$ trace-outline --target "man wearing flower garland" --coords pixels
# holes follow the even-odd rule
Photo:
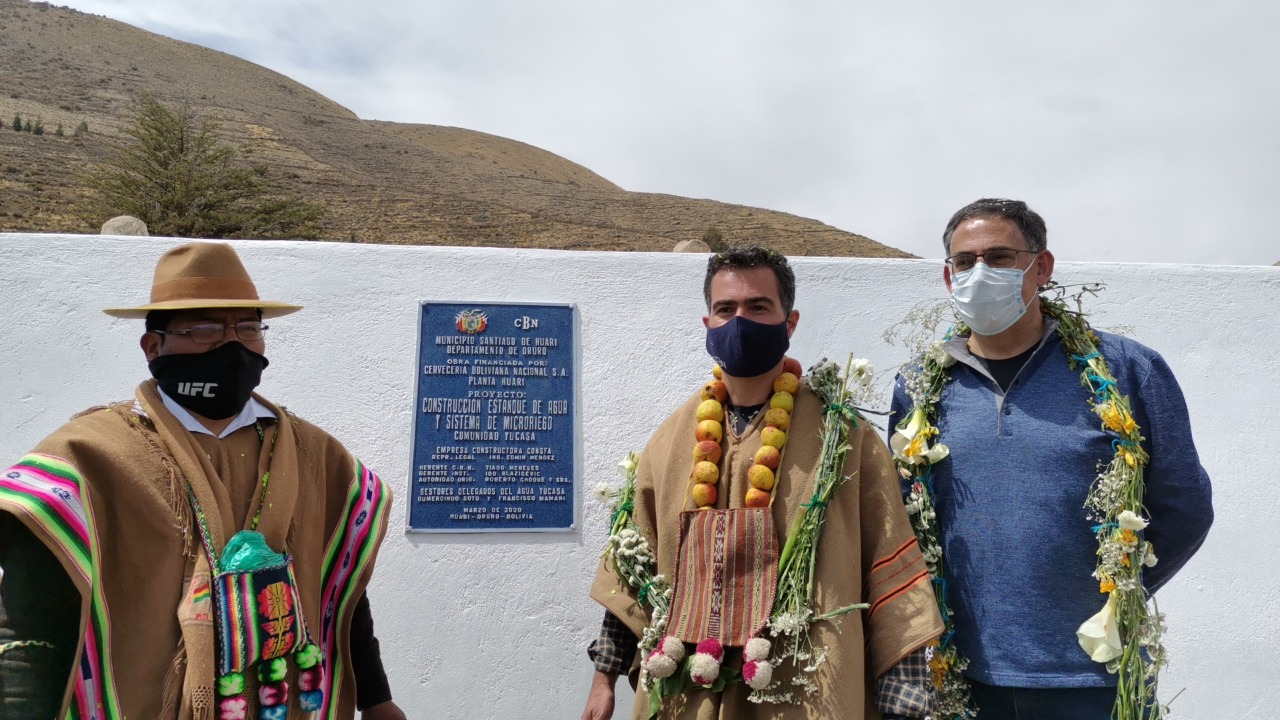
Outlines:
[[[1050,720],[1106,720],[1114,706],[1128,708],[1125,717],[1157,717],[1152,680],[1142,677],[1163,662],[1158,619],[1148,614],[1145,593],[1165,584],[1202,544],[1213,518],[1209,480],[1197,457],[1183,395],[1167,364],[1157,353],[1129,339],[1091,330],[1081,316],[1052,298],[1039,298],[1055,267],[1043,219],[1021,201],[982,198],[953,214],[942,237],[947,257],[943,278],[963,329],[933,348],[901,376],[894,395],[891,442],[905,478],[904,494],[932,566],[945,574],[945,599],[954,613],[953,660],[938,673],[956,672],[961,704],[965,677],[980,717]],[[1113,615],[1120,593],[1129,593],[1127,626],[1135,628],[1133,637],[1120,638]],[[1114,669],[1126,661],[1128,682],[1118,686]],[[1139,642],[1146,651],[1120,655],[1127,642]]]
[[[266,366],[263,319],[292,313],[301,307],[261,299],[231,245],[192,242],[169,249],[158,262],[149,305],[105,311],[116,317],[146,319],[140,343],[154,379],[141,383],[131,401],[85,411],[0,475],[0,714],[16,720],[147,718],[195,720],[249,718],[352,717],[358,704],[366,719],[403,720],[404,715],[390,698],[364,591],[385,529],[390,491],[326,432],[251,394]]]
[[[870,426],[846,407],[827,404],[809,388],[815,378],[798,381],[799,363],[784,356],[798,321],[793,272],[783,255],[761,248],[739,248],[710,257],[705,282],[707,350],[717,364],[715,378],[657,428],[634,474],[634,501],[627,504],[634,522],[610,539],[617,554],[651,557],[656,578],[645,569],[643,583],[622,579],[607,559],[599,568],[591,596],[607,608],[601,634],[589,652],[597,667],[583,720],[604,720],[613,714],[616,676],[635,670],[642,673],[633,717],[722,719],[831,717],[852,720],[886,714],[920,718],[929,710],[929,680],[922,649],[939,635],[941,627],[923,560],[898,499],[894,469],[887,450]],[[804,588],[778,582],[792,547],[788,530],[798,516],[818,517],[812,578]],[[818,467],[829,427],[847,434],[847,455],[826,474]],[[782,613],[777,609],[797,594],[813,615]],[[788,655],[789,638],[800,638],[800,655]],[[849,481],[822,484],[834,475]]]

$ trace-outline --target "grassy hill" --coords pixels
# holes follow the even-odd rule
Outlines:
[[[0,231],[94,233],[105,218],[86,219],[78,212],[85,192],[81,179],[86,168],[102,159],[111,143],[120,141],[137,96],[148,93],[167,103],[183,100],[220,121],[228,139],[251,145],[255,156],[286,176],[289,188],[329,207],[322,237],[341,241],[609,250],[667,251],[680,240],[696,239],[714,227],[731,243],[761,242],[792,255],[910,257],[906,253],[813,220],[768,210],[668,195],[625,191],[587,168],[522,142],[458,128],[363,120],[345,108],[285,76],[230,55],[163,37],[113,20],[26,0],[0,0],[0,209]],[[14,115],[43,122],[44,135],[11,130]],[[83,122],[88,132],[74,133]]]

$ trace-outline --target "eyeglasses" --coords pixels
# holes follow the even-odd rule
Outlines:
[[[988,267],[995,269],[1006,269],[1015,267],[1020,253],[1028,253],[1035,254],[1037,251],[1008,248],[994,248],[982,253],[959,253],[949,257],[945,261],[954,272],[963,272],[973,269],[979,259],[983,260]]]
[[[183,330],[156,330],[157,334],[188,337],[192,342],[199,344],[210,344],[217,343],[225,337],[226,328],[232,328],[238,339],[246,341],[254,341],[261,340],[268,326],[260,322],[254,321],[245,321],[232,324],[210,323],[202,323]]]

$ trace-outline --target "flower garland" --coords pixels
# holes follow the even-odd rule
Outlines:
[[[774,669],[789,659],[799,672],[791,682],[812,695],[818,687],[811,677],[827,656],[824,648],[813,648],[808,629],[813,622],[835,619],[868,606],[859,602],[821,615],[813,614],[813,575],[818,541],[831,495],[847,479],[842,471],[849,426],[857,427],[856,413],[849,402],[854,385],[867,386],[874,376],[868,363],[851,360],[843,375],[835,364],[825,361],[811,368],[806,383],[825,402],[822,449],[813,497],[793,520],[779,561],[778,588],[766,632],[779,641],[756,637],[744,646],[742,671],[721,672],[725,649],[714,639],[703,640],[689,656],[682,640],[665,634],[673,590],[668,580],[656,572],[656,561],[647,540],[638,531],[633,520],[638,457],[633,451],[618,465],[625,482],[617,491],[604,484],[596,486],[596,496],[609,504],[612,512],[610,534],[603,557],[623,582],[637,591],[637,600],[651,609],[651,619],[637,645],[643,660],[639,691],[649,695],[650,718],[657,715],[663,698],[698,685],[718,692],[740,680],[753,690],[748,699],[754,702],[800,702],[792,692],[780,692],[780,682],[774,681]],[[776,480],[767,448],[773,447],[780,455],[799,383],[798,362],[787,357],[783,372],[776,381],[770,409],[786,412],[785,420],[779,413],[766,414],[766,429],[778,429],[782,441],[776,445],[765,444],[755,457],[755,466],[771,470],[763,506],[768,506]],[[698,425],[713,421],[719,430],[722,417],[701,410],[710,399],[719,405],[728,395],[718,395],[723,386],[718,377],[704,387]],[[698,436],[691,478],[698,476],[698,463],[711,462],[710,450]],[[762,490],[757,483],[762,473],[748,469],[749,490]],[[703,504],[694,497],[698,507],[712,507],[714,500]]]
[[[825,359],[810,369],[807,381],[809,388],[824,403],[821,452],[812,497],[794,517],[779,558],[777,590],[767,631],[774,639],[774,652],[769,661],[774,668],[790,661],[798,673],[790,682],[809,697],[819,690],[813,676],[828,657],[826,647],[814,647],[809,628],[814,622],[834,620],[852,612],[868,608],[866,603],[854,603],[817,616],[813,608],[814,578],[818,545],[828,505],[835,491],[850,478],[844,474],[844,460],[849,447],[847,440],[850,429],[858,427],[857,413],[851,403],[855,388],[869,386],[875,374],[867,361],[850,357],[843,372],[836,364]],[[747,697],[751,702],[798,703],[803,699],[792,692],[783,690],[781,681],[763,683]]]
[[[623,583],[637,591],[637,602],[650,607],[650,621],[638,643],[638,649],[642,656],[649,658],[660,643],[666,648],[664,640],[673,590],[668,579],[657,572],[656,559],[647,540],[637,529],[633,519],[639,456],[631,450],[617,467],[624,479],[623,485],[616,490],[604,482],[597,486],[596,495],[603,502],[608,502],[611,510],[611,526],[603,558]],[[668,655],[676,665],[684,658],[683,645],[677,642],[679,653],[673,645]],[[652,688],[652,674],[642,672],[641,688],[645,693]]]
[[[1153,566],[1157,560],[1151,545],[1136,534],[1148,525],[1144,517],[1144,467],[1149,459],[1127,395],[1122,394],[1098,346],[1099,342],[1079,306],[1083,293],[1096,294],[1099,286],[1086,286],[1075,296],[1076,310],[1067,309],[1064,287],[1049,285],[1055,297],[1040,297],[1041,311],[1055,322],[1072,370],[1079,368],[1091,409],[1100,416],[1102,427],[1114,436],[1111,460],[1099,464],[1100,471],[1084,501],[1098,544],[1098,561],[1093,575],[1107,599],[1101,611],[1082,624],[1076,635],[1084,652],[1118,676],[1117,694],[1112,716],[1116,720],[1145,720],[1162,718],[1165,710],[1156,697],[1159,670],[1168,662],[1162,642],[1162,616],[1153,611],[1153,602],[1142,581],[1142,568]],[[946,445],[928,443],[940,434],[936,422],[941,394],[954,361],[938,340],[921,355],[918,368],[904,372],[905,388],[914,406],[890,439],[893,455],[903,477],[912,481],[905,505],[934,580],[935,594],[945,623],[944,633],[929,662],[939,694],[938,718],[961,720],[978,716],[962,673],[968,663],[952,644],[954,629],[952,614],[947,602],[945,566],[934,508],[932,466],[950,454]],[[968,328],[958,322],[944,339],[967,334]]]

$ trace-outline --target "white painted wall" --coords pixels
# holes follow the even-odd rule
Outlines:
[[[576,533],[412,536],[403,533],[415,371],[417,302],[421,299],[575,302],[580,311],[581,491],[601,480],[615,481],[615,463],[629,449],[642,447],[653,427],[708,376],[700,319],[704,256],[379,246],[292,242],[237,242],[263,297],[301,303],[307,310],[272,322],[263,393],[332,431],[397,489],[396,509],[370,597],[395,697],[416,718],[578,718],[592,670],[583,650],[597,631],[601,611],[586,596],[606,528],[603,507],[584,499]],[[1098,327],[1129,326],[1132,336],[1164,353],[1184,387],[1202,460],[1215,483],[1217,522],[1201,552],[1158,597],[1167,615],[1173,663],[1166,676],[1166,697],[1186,688],[1173,707],[1183,719],[1272,719],[1280,699],[1275,673],[1280,626],[1280,533],[1272,443],[1280,434],[1280,353],[1276,315],[1280,302],[1280,268],[1064,263],[1057,276],[1064,282],[1103,280],[1110,286],[1094,307]],[[148,372],[137,344],[142,322],[111,319],[98,309],[145,300],[155,261],[172,239],[0,234],[0,460],[10,463],[74,413],[88,406],[127,397]],[[938,261],[797,258],[799,325],[792,352],[807,366],[824,354],[843,359],[850,351],[885,369],[904,360],[903,350],[884,346],[880,334],[919,300],[943,297]]]

